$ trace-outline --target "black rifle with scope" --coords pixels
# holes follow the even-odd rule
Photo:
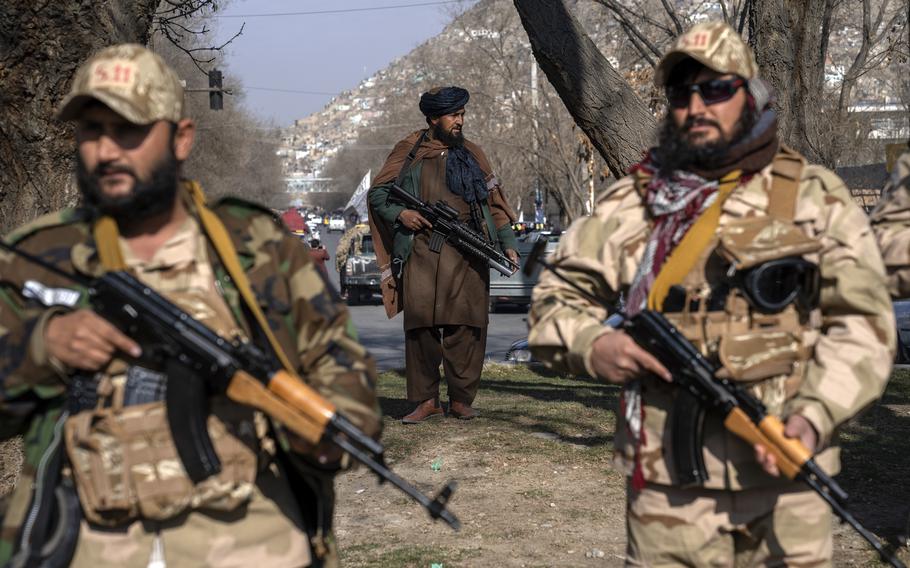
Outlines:
[[[804,482],[826,502],[840,519],[846,522],[876,550],[882,560],[897,568],[907,567],[855,518],[846,507],[848,494],[816,464],[811,453],[798,439],[785,437],[782,421],[767,412],[762,402],[731,381],[717,376],[720,366],[707,360],[689,340],[659,312],[644,310],[622,322],[622,328],[637,344],[656,357],[665,368],[671,371],[674,383],[679,389],[671,417],[673,463],[676,467],[676,477],[681,486],[701,485],[707,478],[703,457],[703,426],[706,412],[719,413],[726,429],[752,446],[759,443],[775,456],[778,468],[785,477]],[[541,258],[547,242],[538,240],[527,259],[524,270],[529,274],[540,264],[588,300],[605,308],[609,314],[616,309],[565,277],[557,267]]]
[[[439,253],[444,242],[467,254],[483,261],[507,277],[511,277],[520,267],[505,255],[479,232],[472,229],[464,223],[458,220],[458,212],[443,200],[431,205],[412,195],[396,184],[393,184],[389,194],[391,198],[418,212],[432,224],[432,232],[430,240],[430,250]]]
[[[146,362],[151,366],[182,370],[180,380],[168,381],[164,394],[169,425],[178,455],[190,480],[198,482],[218,473],[222,468],[206,427],[209,396],[225,393],[231,400],[261,410],[313,446],[329,440],[373,471],[381,483],[390,482],[425,508],[433,519],[441,519],[457,531],[461,522],[445,507],[456,486],[451,481],[432,499],[389,469],[384,462],[384,448],[338,412],[333,404],[291,372],[283,368],[274,353],[249,342],[231,341],[220,336],[164,297],[126,272],[113,271],[93,279],[69,273],[0,241],[0,246],[57,275],[81,285],[88,290],[92,309],[142,346],[139,363]],[[27,543],[40,550],[42,542]],[[37,532],[33,538],[43,539]]]

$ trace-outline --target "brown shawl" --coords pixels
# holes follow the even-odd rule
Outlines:
[[[395,316],[401,309],[400,289],[392,274],[390,263],[393,239],[393,230],[374,214],[371,207],[368,210],[369,223],[378,264],[381,272],[381,285],[383,300],[389,319]],[[487,199],[494,225],[498,229],[515,221],[517,217],[502,195],[498,179],[493,173],[491,164],[479,146],[465,139],[465,148],[474,156],[487,182],[490,193]],[[409,153],[426,130],[417,130],[396,144],[379,173],[375,176],[371,189],[397,179]],[[430,155],[446,150],[448,146],[439,141],[426,136],[415,152],[415,157],[410,167]]]

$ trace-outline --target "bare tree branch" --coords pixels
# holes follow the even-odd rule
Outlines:
[[[210,31],[203,20],[201,28],[193,29],[184,24],[188,21],[203,18],[208,14],[213,13],[218,10],[218,0],[162,0],[153,20],[153,29],[159,31],[163,37],[190,58],[196,68],[204,74],[208,73],[207,65],[215,61],[221,51],[243,33],[245,22],[236,33],[220,45],[207,47],[186,47],[198,45],[198,40],[207,36]],[[209,53],[208,57],[200,56],[201,53]]]
[[[676,31],[676,35],[682,35],[684,29],[680,20],[675,10],[668,0],[660,0],[666,12],[674,25]],[[727,19],[725,2],[721,1],[721,3],[724,13],[725,20]]]
[[[643,45],[647,47],[656,58],[662,57],[662,51],[655,46],[626,16],[623,11],[623,7],[614,0],[595,0],[604,6],[613,13],[622,26],[623,29],[630,38],[635,37]]]
[[[737,26],[737,30],[740,35],[744,34],[743,33],[746,17],[749,11],[751,0],[744,0],[744,1],[740,9],[739,17],[739,21]]]

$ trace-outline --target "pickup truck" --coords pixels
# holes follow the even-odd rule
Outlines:
[[[549,254],[556,249],[560,235],[547,231],[540,232],[534,232],[518,237],[518,252],[520,256],[520,265],[521,269],[510,277],[505,277],[495,270],[490,269],[490,312],[495,313],[502,305],[513,305],[527,310],[530,303],[531,293],[539,278],[539,266],[532,275],[526,276],[523,271],[525,262],[531,250],[538,239],[545,239],[547,243],[544,254]]]
[[[357,225],[342,236],[336,256],[337,268],[339,272],[339,281],[342,297],[346,297],[348,305],[355,305],[372,302],[376,298],[381,298],[380,279],[380,273],[369,228],[363,225]]]

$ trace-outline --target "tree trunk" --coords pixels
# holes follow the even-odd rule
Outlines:
[[[0,5],[0,232],[4,232],[43,213],[57,209],[73,201],[76,195],[72,179],[74,148],[71,126],[55,121],[53,115],[57,106],[67,93],[76,69],[90,54],[107,45],[125,42],[147,43],[157,0],[4,0]]]
[[[828,141],[817,139],[816,133],[831,131],[817,122],[825,118],[818,116],[819,102],[823,93],[824,61],[819,60],[827,51],[827,37],[822,34],[828,12],[825,0],[807,0],[796,2],[785,0],[753,0],[750,5],[750,42],[763,75],[777,92],[777,109],[779,113],[779,132],[781,140],[805,155],[811,162],[822,163],[831,167],[835,165],[826,163],[825,147]]]
[[[513,0],[523,25],[529,36],[534,56],[577,124],[593,143],[604,159],[613,177],[621,177],[629,166],[641,159],[642,152],[651,142],[655,121],[645,104],[600,52],[565,6],[562,0]]]

